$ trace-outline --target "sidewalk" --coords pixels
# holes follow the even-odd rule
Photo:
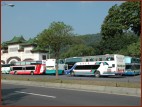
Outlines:
[[[117,94],[121,95],[134,96],[141,97],[141,89],[139,88],[134,88],[118,87],[113,87],[103,86],[91,85],[87,85],[73,84],[57,83],[42,82],[28,81],[24,81],[8,80],[1,80],[2,83],[8,84],[23,85],[33,86],[42,87],[58,88],[70,89],[74,90],[91,91],[102,93]]]

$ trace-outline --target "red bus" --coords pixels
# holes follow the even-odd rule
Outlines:
[[[46,62],[44,61],[27,61],[25,62],[16,62],[14,66],[11,66],[11,69],[10,74],[25,74],[29,75],[40,74],[44,74],[46,70]]]

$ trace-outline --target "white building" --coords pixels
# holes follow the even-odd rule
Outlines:
[[[1,46],[1,64],[13,63],[19,61],[34,60],[43,60],[47,59],[47,57],[48,51],[46,50],[42,50],[33,43],[33,39],[29,39],[27,42],[21,35],[21,37],[17,37],[15,36],[12,40],[4,42]]]

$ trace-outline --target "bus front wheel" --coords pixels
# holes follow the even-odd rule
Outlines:
[[[98,71],[97,70],[94,74],[96,78],[99,78],[100,76],[100,72]]]
[[[62,75],[64,75],[64,71],[62,71]]]
[[[15,71],[14,74],[17,75],[17,71]]]
[[[75,74],[73,70],[70,74],[71,76],[75,76]]]
[[[31,75],[34,75],[34,72],[32,70]]]

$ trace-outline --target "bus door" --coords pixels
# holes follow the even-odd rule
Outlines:
[[[104,62],[99,62],[100,67],[98,69],[101,73],[102,74],[109,71],[107,71],[108,69],[108,65],[109,67],[108,63]]]

